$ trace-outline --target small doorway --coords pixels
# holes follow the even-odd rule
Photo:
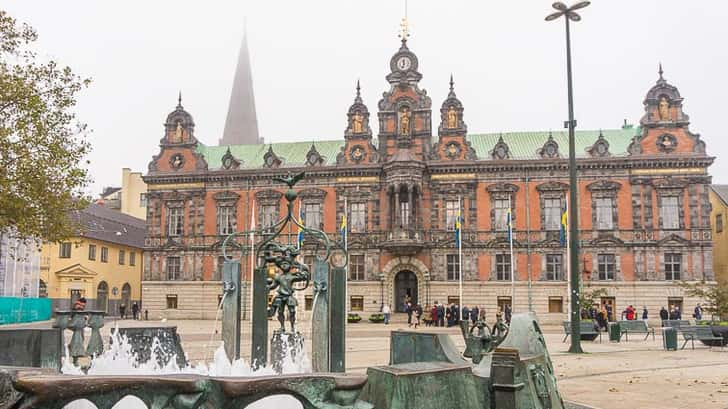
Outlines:
[[[405,312],[405,305],[406,301],[410,301],[415,306],[418,302],[418,285],[417,278],[414,272],[406,270],[403,270],[396,274],[395,279],[394,293],[396,306],[395,310],[398,312]]]
[[[97,289],[96,304],[95,309],[100,311],[107,312],[108,306],[108,287],[107,282],[103,281],[99,283]]]
[[[511,306],[511,311],[512,309],[512,301],[510,296],[499,296],[498,295],[497,300],[498,307],[501,312],[505,312],[507,304],[509,306]]]
[[[601,297],[600,303],[602,307],[606,308],[609,315],[608,321],[612,322],[616,320],[616,302],[615,297]]]

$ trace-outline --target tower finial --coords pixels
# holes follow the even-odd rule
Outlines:
[[[356,90],[356,96],[359,97],[360,97],[360,81],[361,80],[357,79]]]
[[[408,4],[407,0],[404,0],[404,16],[400,23],[400,31],[399,36],[402,42],[405,43],[410,35],[409,33],[408,12]]]
[[[659,65],[659,69],[658,71],[660,79],[659,77],[660,81],[661,80],[665,79],[663,77],[663,69],[660,61]]]
[[[450,91],[453,92],[454,90],[454,83],[453,74],[451,73],[450,77],[450,81],[449,83],[450,87]]]
[[[182,101],[181,91],[180,89],[178,97],[178,108],[182,108],[181,99]]]

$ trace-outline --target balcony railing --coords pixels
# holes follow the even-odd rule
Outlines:
[[[386,232],[385,241],[387,248],[394,253],[404,255],[411,255],[425,247],[425,238],[424,231],[420,229],[396,228],[396,229]]]

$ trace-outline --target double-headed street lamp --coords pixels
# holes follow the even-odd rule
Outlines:
[[[570,307],[571,343],[569,352],[576,353],[582,353],[580,342],[580,319],[579,292],[579,259],[578,214],[577,193],[578,189],[576,173],[575,142],[575,136],[574,132],[576,125],[574,117],[570,42],[570,29],[569,24],[570,20],[576,22],[582,19],[575,11],[589,5],[591,1],[581,1],[568,8],[562,1],[551,4],[557,11],[547,16],[545,21],[552,21],[564,16],[566,27],[567,84],[568,90],[568,120],[565,124],[569,133],[569,185],[570,183],[568,209],[570,257]]]

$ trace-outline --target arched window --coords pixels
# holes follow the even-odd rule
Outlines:
[[[39,281],[39,287],[38,296],[41,298],[47,298],[48,294],[47,293],[47,285],[42,279],[40,280]]]
[[[97,288],[96,305],[96,309],[102,311],[107,312],[108,306],[108,285],[105,281],[101,281]]]

